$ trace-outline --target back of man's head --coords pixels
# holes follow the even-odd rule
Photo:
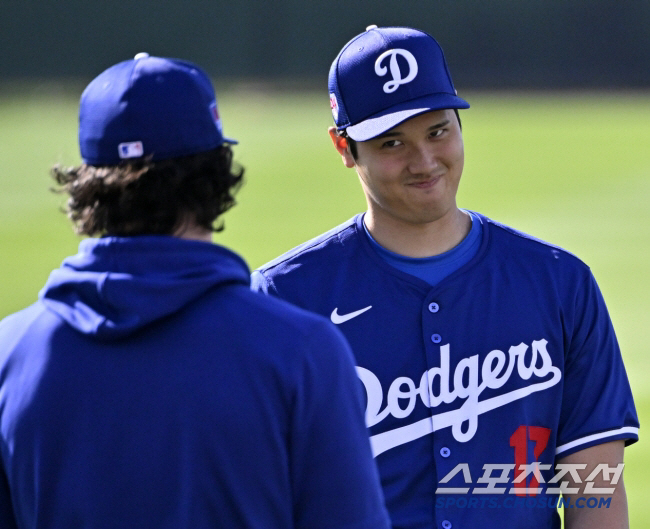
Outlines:
[[[171,234],[184,223],[190,222],[210,230],[216,218],[234,204],[234,192],[242,182],[243,168],[232,172],[232,152],[229,146],[237,141],[224,137],[213,87],[207,74],[197,66],[187,61],[138,54],[134,59],[121,62],[105,70],[88,85],[81,96],[79,116],[79,143],[83,165],[72,168],[53,167],[52,175],[69,195],[68,214],[75,223],[77,232],[87,235],[101,234],[128,235],[155,234]]]

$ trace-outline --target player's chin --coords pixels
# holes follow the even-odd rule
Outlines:
[[[440,206],[439,204],[429,204],[416,208],[411,208],[407,215],[404,215],[405,220],[414,225],[419,225],[428,224],[440,220],[447,212],[448,208]]]
[[[417,192],[411,195],[411,200],[408,209],[418,218],[423,217],[427,218],[431,216],[436,216],[448,210],[453,201],[452,197],[441,189],[427,193]]]

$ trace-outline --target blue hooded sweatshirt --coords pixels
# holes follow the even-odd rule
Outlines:
[[[77,255],[69,258],[50,277],[36,303],[0,322],[0,525],[1,529],[158,528],[381,528],[389,526],[364,422],[361,389],[348,345],[337,330],[323,318],[249,290],[249,270],[239,256],[217,245],[165,236],[84,239]]]

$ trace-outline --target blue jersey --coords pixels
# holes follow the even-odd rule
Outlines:
[[[183,529],[234,528],[267,529],[348,527],[362,529],[387,528],[389,524],[363,418],[363,399],[348,344],[330,322],[276,299],[265,298],[250,291],[248,266],[236,255],[217,245],[162,236],[143,236],[127,238],[109,237],[82,241],[79,252],[52,273],[38,303],[0,322],[0,525],[2,529],[138,528]]]
[[[617,341],[603,299],[589,268],[572,254],[479,215],[483,230],[479,251],[469,262],[434,286],[391,266],[378,256],[364,233],[361,215],[272,261],[253,273],[253,287],[328,317],[339,326],[351,344],[366,397],[366,422],[394,528],[469,527],[560,527],[560,521],[553,503],[557,504],[557,485],[551,485],[556,459],[596,444],[624,438],[629,444],[637,439],[639,424]],[[539,462],[540,476],[531,471],[533,462]]]

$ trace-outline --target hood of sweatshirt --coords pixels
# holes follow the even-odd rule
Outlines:
[[[39,296],[44,305],[81,333],[104,340],[118,339],[131,334],[147,324],[176,312],[209,290],[219,286],[234,283],[250,285],[249,268],[240,257],[226,248],[214,244],[168,236],[137,236],[133,237],[107,237],[82,240],[77,254],[64,260],[60,268],[52,272]]]

